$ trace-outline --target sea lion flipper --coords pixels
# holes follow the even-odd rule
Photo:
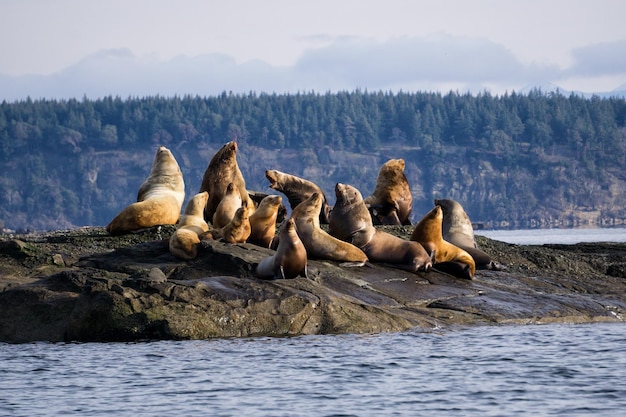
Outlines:
[[[279,267],[275,269],[274,278],[275,279],[285,279],[284,269],[282,265],[279,266]]]

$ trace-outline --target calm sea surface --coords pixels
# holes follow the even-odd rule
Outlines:
[[[490,416],[620,416],[626,409],[626,323],[608,324],[509,326],[493,326],[462,328],[440,328],[424,331],[370,335],[334,335],[287,338],[253,338],[174,342],[57,344],[41,343],[14,345],[0,343],[0,416],[6,416],[170,416]]]
[[[485,236],[492,239],[510,243],[523,244],[535,244],[554,243],[573,244],[583,242],[626,242],[626,228],[593,228],[561,229],[555,228],[553,229],[499,230],[484,230],[476,231],[475,234]]]

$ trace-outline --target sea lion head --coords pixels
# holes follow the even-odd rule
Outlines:
[[[240,225],[247,221],[249,221],[249,211],[246,204],[242,204],[242,206],[238,208],[237,209],[233,217],[232,222],[235,225]]]
[[[218,152],[220,159],[225,160],[235,159],[237,151],[238,150],[238,146],[236,142],[235,141],[231,141],[222,146],[222,147]]]
[[[443,220],[443,210],[441,206],[440,205],[436,205],[431,211],[424,216],[424,219],[428,219],[439,220],[439,221]]]
[[[278,195],[271,194],[264,197],[259,204],[259,206],[257,210],[261,209],[263,207],[279,207],[282,203],[282,196]]]
[[[296,219],[299,221],[304,221],[308,223],[319,226],[319,216],[322,205],[322,197],[320,193],[314,192],[313,194],[296,206],[293,210],[291,217]]]
[[[170,150],[164,146],[160,146],[157,150],[154,161],[152,166],[150,175],[177,175],[181,172],[178,164]]]
[[[382,172],[386,172],[403,173],[405,169],[405,163],[404,159],[398,158],[400,159],[391,159],[384,163],[381,167],[380,171]]]
[[[195,195],[187,204],[185,211],[185,214],[190,215],[202,215],[205,207],[208,200],[208,192],[204,191]]]
[[[335,187],[335,193],[337,200],[337,204],[346,206],[355,204],[361,202],[363,199],[361,194],[359,190],[352,186],[347,184],[337,183]]]
[[[285,174],[279,171],[275,170],[265,170],[265,175],[269,182],[269,187],[273,189],[278,189],[281,187],[282,179],[283,178]]]

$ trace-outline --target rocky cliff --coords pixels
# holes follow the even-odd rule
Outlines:
[[[231,245],[213,241],[203,241],[199,257],[193,261],[182,261],[169,254],[167,242],[174,228],[162,226],[123,236],[110,237],[103,228],[93,227],[24,235],[4,235],[0,239],[0,342],[53,341],[121,341],[159,339],[201,339],[215,337],[282,336],[333,333],[363,333],[399,331],[418,327],[428,329],[440,326],[515,323],[622,321],[626,312],[626,244],[603,243],[568,245],[520,246],[477,237],[480,247],[506,267],[504,271],[478,271],[474,281],[461,280],[435,271],[414,274],[379,265],[345,269],[335,262],[310,260],[309,277],[265,282],[254,276],[254,266],[272,251],[249,244]],[[407,237],[410,233],[410,227],[386,227],[388,231]]]

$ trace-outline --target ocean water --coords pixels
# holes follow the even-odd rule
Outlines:
[[[263,338],[170,342],[87,344],[52,344],[0,345],[0,415],[15,416],[166,416],[481,416],[620,416],[626,408],[626,324],[609,324],[509,326],[495,326],[370,335],[333,335],[286,338]]]
[[[327,335],[286,338],[256,338],[128,343],[60,343],[0,344],[0,416],[286,416],[620,416],[626,411],[626,323],[598,323],[579,325],[486,326],[463,328],[447,328],[367,335]],[[549,237],[540,243],[561,243]]]
[[[492,239],[510,243],[533,245],[548,243],[574,244],[584,242],[626,242],[626,228],[619,227],[613,228],[579,228],[561,229],[557,228],[549,229],[489,230],[483,230],[475,231],[475,235],[481,235]]]

